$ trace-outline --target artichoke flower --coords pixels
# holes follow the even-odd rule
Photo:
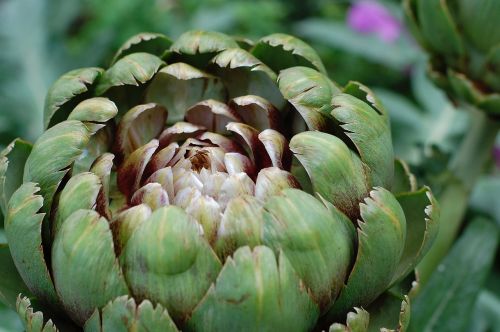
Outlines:
[[[456,101],[462,101],[475,106],[491,115],[498,117],[500,113],[500,2],[496,0],[456,0],[452,1],[418,0],[404,0],[404,6],[409,25],[417,40],[430,53],[429,70],[430,76],[436,84],[448,92]]]
[[[272,34],[255,43],[214,32],[190,31],[173,42],[161,34],[145,33],[132,37],[119,50],[108,69],[86,68],[70,71],[55,82],[48,93],[44,113],[45,131],[33,145],[18,138],[0,156],[0,200],[6,219],[5,228],[11,255],[21,277],[37,302],[39,311],[33,310],[28,297],[18,296],[17,309],[29,331],[68,329],[91,331],[306,331],[326,329],[331,331],[364,330],[383,327],[404,329],[409,319],[409,298],[396,291],[433,243],[437,231],[438,209],[429,187],[418,189],[404,162],[394,159],[387,113],[369,89],[354,81],[341,88],[327,77],[321,60],[312,48],[292,35]]]

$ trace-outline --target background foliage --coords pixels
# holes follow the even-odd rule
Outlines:
[[[343,85],[350,80],[358,80],[373,88],[390,113],[396,155],[410,162],[420,181],[433,184],[433,188],[439,192],[440,179],[445,178],[447,162],[467,129],[468,118],[465,112],[456,109],[441,91],[437,90],[425,76],[425,55],[411,38],[405,28],[399,1],[378,1],[398,27],[397,38],[390,40],[377,33],[362,32],[348,19],[357,4],[352,1],[302,0],[106,0],[0,0],[0,150],[17,136],[34,141],[42,129],[42,112],[45,94],[51,83],[59,76],[70,69],[93,65],[107,65],[114,51],[130,36],[141,31],[161,32],[174,38],[189,29],[202,29],[215,30],[238,36],[254,39],[273,32],[287,32],[301,37],[318,50],[332,78]],[[457,284],[456,294],[466,293],[471,299],[467,315],[454,319],[463,319],[462,325],[473,324],[475,331],[500,331],[500,302],[499,297],[500,257],[490,252],[491,259],[476,266],[485,278],[474,278],[475,282]],[[492,218],[500,225],[500,188],[499,169],[492,160],[474,191],[468,218],[472,220],[478,214]],[[483,236],[482,227],[475,223],[474,228],[464,234],[466,240],[459,241],[443,266],[456,264],[452,273],[437,271],[428,287],[438,287],[466,272],[467,264],[460,253],[474,250],[472,238]],[[14,314],[0,307],[0,331],[16,331],[20,328]],[[462,298],[451,295],[443,305],[452,307],[464,303]],[[426,301],[431,301],[441,295],[436,291],[422,291]],[[429,326],[424,313],[416,302],[417,315],[423,316],[419,326]],[[438,320],[450,319],[453,312],[444,310]],[[0,229],[0,243],[5,240]],[[495,247],[483,245],[485,251]],[[476,257],[484,253],[475,250]]]

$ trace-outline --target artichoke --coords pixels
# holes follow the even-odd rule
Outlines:
[[[0,201],[6,218],[5,231],[15,266],[37,303],[40,311],[33,310],[28,297],[18,296],[16,308],[30,331],[70,330],[101,331],[178,331],[305,331],[327,329],[334,331],[387,327],[403,329],[407,325],[409,299],[398,290],[408,290],[406,277],[430,247],[436,235],[439,209],[428,187],[418,189],[404,162],[394,159],[387,113],[369,89],[354,81],[341,88],[327,77],[321,60],[312,48],[292,35],[272,34],[255,43],[214,32],[190,31],[173,42],[161,34],[145,33],[133,37],[120,48],[108,69],[86,68],[70,71],[55,82],[48,93],[44,113],[45,133],[32,145],[18,138],[0,156]]]
[[[496,117],[500,115],[500,3],[496,0],[445,0],[441,1],[431,0],[404,0],[404,6],[409,25],[419,43],[430,53],[429,69],[430,77],[456,100],[465,102],[473,105]]]

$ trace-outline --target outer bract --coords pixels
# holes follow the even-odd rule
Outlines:
[[[496,0],[405,0],[404,5],[408,20],[416,38],[420,43],[430,54],[429,72],[431,77],[439,86],[447,91],[455,100],[467,102],[498,118],[500,112],[500,2]]]
[[[408,298],[385,292],[409,274],[431,245],[437,230],[437,208],[429,188],[417,190],[405,164],[394,160],[387,114],[370,90],[355,81],[342,88],[329,79],[317,54],[301,40],[281,33],[265,37],[251,46],[216,32],[190,31],[173,43],[162,35],[145,33],[133,37],[118,51],[109,69],[89,68],[74,70],[62,76],[49,91],[45,109],[45,132],[32,147],[23,141],[14,141],[0,156],[0,198],[6,217],[6,231],[13,260],[26,285],[38,301],[42,312],[34,312],[27,298],[19,297],[17,307],[29,331],[81,329],[88,331],[310,331],[316,329],[352,329],[404,328],[408,320]]]

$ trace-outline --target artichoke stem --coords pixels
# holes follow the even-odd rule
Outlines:
[[[467,191],[470,192],[474,186],[475,183],[481,174],[487,161],[491,158],[496,136],[500,126],[499,122],[491,119],[484,113],[471,107],[471,114],[473,123],[460,148],[450,163],[450,169],[453,173],[464,185]]]
[[[438,196],[441,207],[441,216],[439,233],[432,248],[419,265],[417,269],[420,279],[420,284],[424,285],[433,271],[437,268],[452,244],[462,224],[468,204],[469,197],[475,183],[480,176],[486,164],[491,157],[495,140],[500,124],[489,118],[485,113],[475,109],[471,109],[472,124],[460,147],[451,161],[449,167],[452,175]]]

